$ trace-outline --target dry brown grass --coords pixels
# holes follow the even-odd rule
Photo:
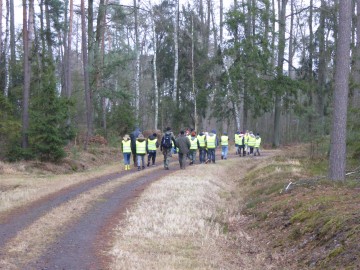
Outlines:
[[[40,175],[26,172],[21,173],[18,169],[14,169],[16,173],[13,173],[7,169],[8,174],[2,173],[0,183],[0,213],[21,206],[72,185],[82,182],[87,181],[92,178],[98,177],[105,174],[108,174],[123,170],[123,166],[118,162],[111,165],[100,166],[84,172],[73,174],[66,174],[56,175],[49,173]],[[7,165],[10,169],[12,165]]]
[[[4,259],[0,261],[0,269],[23,269],[27,264],[40,256],[45,251],[47,246],[53,242],[61,234],[68,224],[78,218],[85,213],[90,210],[95,203],[100,200],[103,195],[114,190],[116,188],[124,183],[135,179],[139,176],[146,174],[148,172],[142,171],[135,174],[131,174],[124,177],[123,178],[106,183],[84,193],[52,210],[37,220],[24,230],[18,233],[15,238],[11,239],[6,245],[2,252]]]
[[[272,269],[273,267],[266,259],[267,254],[241,226],[248,220],[239,213],[239,206],[242,202],[242,197],[236,187],[238,181],[242,181],[247,169],[266,158],[237,158],[224,161],[220,161],[215,165],[201,165],[189,167],[184,171],[180,171],[153,184],[144,192],[139,201],[127,214],[126,219],[120,223],[118,229],[114,232],[115,238],[111,254],[113,261],[111,269]]]

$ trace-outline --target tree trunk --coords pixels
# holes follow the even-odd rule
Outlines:
[[[195,85],[195,71],[194,52],[194,42],[195,44],[194,37],[194,20],[193,18],[194,14],[192,11],[191,24],[192,22],[191,29],[191,37],[192,41],[191,52],[191,56],[192,74],[192,90],[194,101],[194,129],[197,130],[198,130],[198,126],[197,107],[197,93]]]
[[[22,110],[22,148],[26,149],[29,145],[28,137],[29,121],[29,108],[30,86],[30,78],[31,74],[30,59],[30,47],[29,34],[27,18],[28,13],[27,8],[27,1],[23,0],[22,5],[23,3],[23,42],[24,54],[23,59],[24,81],[23,91]]]
[[[357,14],[356,27],[356,45],[354,49],[354,64],[352,73],[355,86],[354,86],[352,102],[352,106],[356,108],[357,106],[357,109],[360,105],[360,0],[356,0],[357,9],[356,7]]]
[[[279,25],[278,56],[277,73],[277,77],[280,78],[283,74],[283,67],[285,48],[285,39],[286,17],[286,8],[287,0],[277,0],[279,1],[280,10],[279,17]],[[281,94],[277,90],[275,94],[274,123],[274,136],[273,147],[279,147],[280,143],[280,125],[281,103]],[[280,6],[280,1],[282,2]]]
[[[5,77],[4,93],[5,97],[8,97],[9,92],[10,80],[10,73],[9,68],[10,56],[8,51],[9,45],[9,32],[10,8],[9,0],[6,0],[6,14],[5,21],[6,25],[5,36],[5,43],[4,60],[5,64],[4,62],[5,70],[4,69]]]
[[[179,49],[178,38],[179,18],[179,0],[176,0],[175,3],[176,7],[174,25],[174,51],[175,55],[174,72],[173,89],[174,93],[176,96],[176,106],[178,110],[180,107],[180,92],[178,88],[178,79],[179,59]]]
[[[9,4],[10,6],[10,70],[9,87],[13,86],[12,85],[13,77],[13,73],[12,71],[15,65],[16,58],[15,47],[15,34],[14,9],[14,0],[10,0]]]
[[[86,115],[87,129],[86,138],[84,146],[84,149],[87,150],[87,148],[89,141],[90,136],[92,136],[93,128],[92,104],[92,100],[91,96],[89,80],[89,72],[88,53],[87,49],[86,30],[86,23],[85,16],[86,18],[84,0],[81,0],[81,17],[82,39],[82,43],[81,41],[82,47],[83,62],[84,82],[85,99],[86,107]]]
[[[135,50],[136,54],[135,71],[135,118],[138,125],[140,122],[139,116],[140,102],[140,52],[139,43],[138,22],[138,9],[137,5],[136,0],[134,0],[133,3],[134,7],[135,25]]]
[[[155,98],[154,103],[155,110],[154,121],[154,127],[155,131],[158,130],[158,126],[159,106],[159,92],[158,88],[157,71],[157,41],[156,37],[155,18],[153,14],[152,19],[152,25],[153,37],[154,55],[153,62],[154,82],[154,94]]]
[[[324,111],[325,89],[327,68],[326,67],[326,57],[325,34],[325,18],[326,14],[325,7],[325,0],[321,0],[320,14],[318,31],[319,49],[319,64],[317,92],[317,113],[320,121],[319,121],[322,126],[325,126]]]
[[[67,39],[67,43],[65,53],[66,57],[65,66],[65,76],[66,94],[66,98],[70,98],[72,94],[72,77],[71,79],[72,70],[71,59],[72,41],[73,11],[73,0],[70,0],[69,9],[68,31],[67,34],[68,35]]]
[[[346,135],[347,113],[349,81],[350,53],[351,29],[351,0],[342,0],[339,4],[339,17],[338,34],[336,50],[334,86],[334,105],[332,121],[330,152],[329,165],[329,178],[333,180],[345,181],[346,159]]]
[[[294,19],[294,0],[291,0],[290,5],[291,5],[290,10],[291,10],[290,21],[289,40],[289,51],[288,68],[288,72],[289,76],[291,79],[295,79],[295,77],[293,65],[293,37]]]

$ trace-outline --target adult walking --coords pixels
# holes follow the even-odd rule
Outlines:
[[[160,150],[162,151],[164,158],[164,169],[167,170],[169,169],[170,157],[171,159],[172,153],[172,143],[173,141],[175,145],[175,138],[172,131],[170,127],[167,127],[166,130],[165,134],[163,136],[161,141]]]
[[[138,137],[141,133],[140,129],[137,126],[134,131],[130,134],[131,144],[131,151],[133,155],[133,161],[135,168],[137,165],[137,163],[136,158],[137,160],[136,153],[136,141]]]
[[[180,132],[180,136],[176,139],[176,145],[178,148],[178,156],[180,167],[180,169],[185,169],[185,167],[186,157],[190,150],[191,144],[189,138],[186,136],[184,131],[183,130]]]

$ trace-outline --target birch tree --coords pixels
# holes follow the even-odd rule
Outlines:
[[[134,16],[135,40],[135,51],[136,55],[135,66],[135,79],[134,83],[135,91],[135,118],[137,122],[138,125],[139,123],[139,118],[140,90],[140,56],[139,39],[138,18],[138,8],[136,0],[133,1],[134,11]]]
[[[179,0],[175,0],[176,10],[175,9],[174,29],[174,56],[175,60],[174,65],[174,69],[173,88],[174,93],[176,96],[176,105],[179,110],[180,104],[180,94],[178,86],[178,82],[179,64],[179,39],[178,41],[179,31]]]

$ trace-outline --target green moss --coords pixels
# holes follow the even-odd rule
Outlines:
[[[290,220],[291,223],[299,222],[303,222],[308,219],[314,218],[316,216],[316,212],[303,210],[303,211],[298,212],[293,215]]]
[[[340,246],[330,251],[329,255],[328,253],[328,258],[332,258],[336,257],[342,253],[343,253],[345,249],[344,248],[343,246]]]

